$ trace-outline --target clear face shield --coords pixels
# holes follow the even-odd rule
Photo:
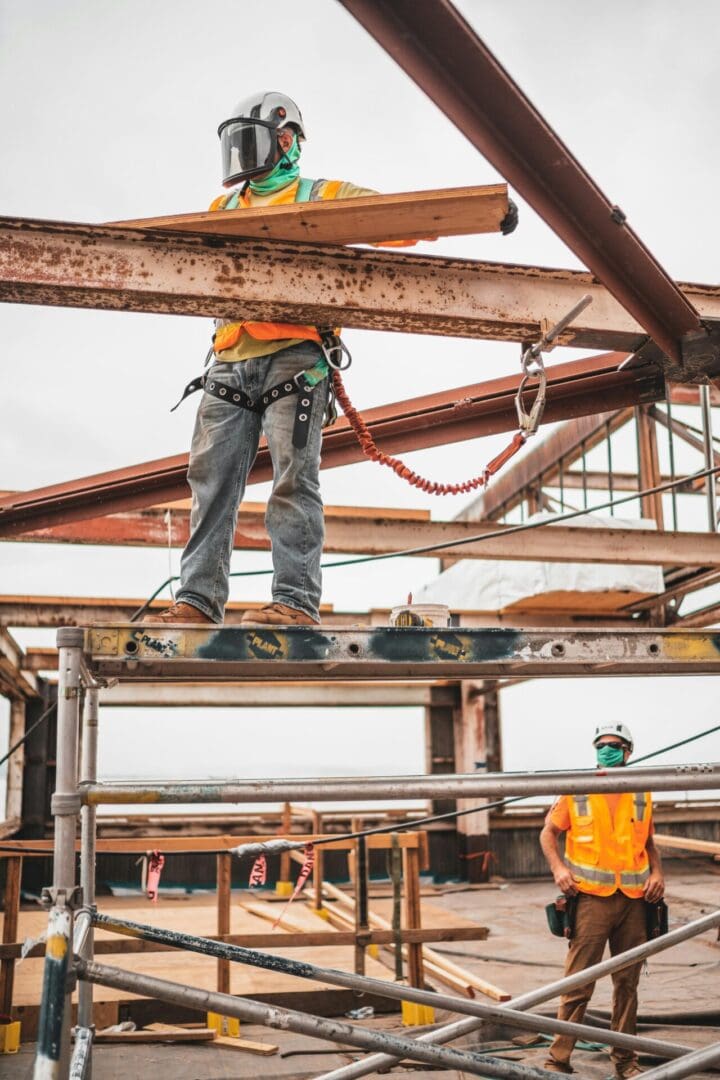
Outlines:
[[[277,146],[277,125],[260,120],[239,117],[225,121],[218,129],[221,145],[223,180],[223,186],[230,186],[242,180],[251,178],[272,169],[275,162]]]

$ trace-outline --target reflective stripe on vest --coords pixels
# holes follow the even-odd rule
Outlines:
[[[643,821],[646,808],[646,798],[645,793],[634,793],[633,797],[635,813],[637,821]]]
[[[614,886],[616,885],[616,875],[614,871],[609,871],[601,870],[594,866],[590,866],[576,862],[566,857],[565,861],[569,867],[577,877],[583,880],[599,884]]]
[[[578,816],[589,816],[589,810],[588,795],[577,795],[572,797],[577,809]]]

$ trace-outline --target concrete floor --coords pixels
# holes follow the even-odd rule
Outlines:
[[[544,906],[554,894],[549,881],[513,882],[501,890],[438,891],[438,899],[451,911],[476,919],[491,928],[487,942],[440,944],[436,948],[514,995],[560,977],[566,948],[564,941],[551,937],[545,924]],[[152,1077],[155,1073],[177,1080],[305,1080],[363,1056],[360,1052],[337,1050],[331,1054],[329,1045],[303,1036],[243,1025],[243,1037],[278,1044],[278,1055],[259,1057],[207,1045],[98,1046],[94,1054],[93,1080],[125,1080],[130,1075]],[[695,1047],[720,1041],[720,947],[714,931],[651,959],[640,983],[640,1014],[715,1010],[716,1015],[703,1021],[715,1027],[653,1025],[641,1029],[649,1035]],[[707,862],[673,860],[666,863],[671,926],[683,923],[717,907],[720,869]],[[606,1053],[576,1051],[573,1060],[577,1077],[598,1080],[612,1075],[611,1063]],[[30,1077],[35,1045],[26,1044],[18,1055],[0,1058],[0,1077],[10,1080]],[[488,1027],[465,1040],[464,1046],[490,1051],[491,1041],[500,1039],[505,1046],[518,1032]],[[521,1047],[508,1056],[529,1065],[542,1066],[545,1049]],[[603,1010],[610,1008],[610,980],[603,980],[597,987],[591,1007]],[[401,1026],[399,1016],[394,1014],[363,1022],[367,1025],[408,1034]],[[421,1080],[425,1070],[412,1068],[413,1078]],[[441,1023],[450,1017],[438,1012],[435,1019]],[[399,1066],[394,1073],[411,1071]]]

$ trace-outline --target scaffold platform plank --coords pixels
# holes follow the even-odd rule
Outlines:
[[[279,679],[301,681],[306,679],[341,680],[444,678],[482,678],[504,676],[561,676],[711,674],[720,673],[720,632],[709,630],[586,629],[432,628],[355,627],[215,627],[114,624],[84,630],[84,650],[89,671],[96,677],[136,681],[164,679],[206,681]]]

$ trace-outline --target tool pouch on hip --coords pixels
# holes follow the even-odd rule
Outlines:
[[[645,905],[646,925],[647,939],[650,940],[662,936],[668,932],[668,907],[665,901],[662,899],[655,902],[644,901]]]
[[[577,897],[561,895],[545,907],[547,919],[550,930],[553,935],[570,940],[574,934],[577,903]]]

